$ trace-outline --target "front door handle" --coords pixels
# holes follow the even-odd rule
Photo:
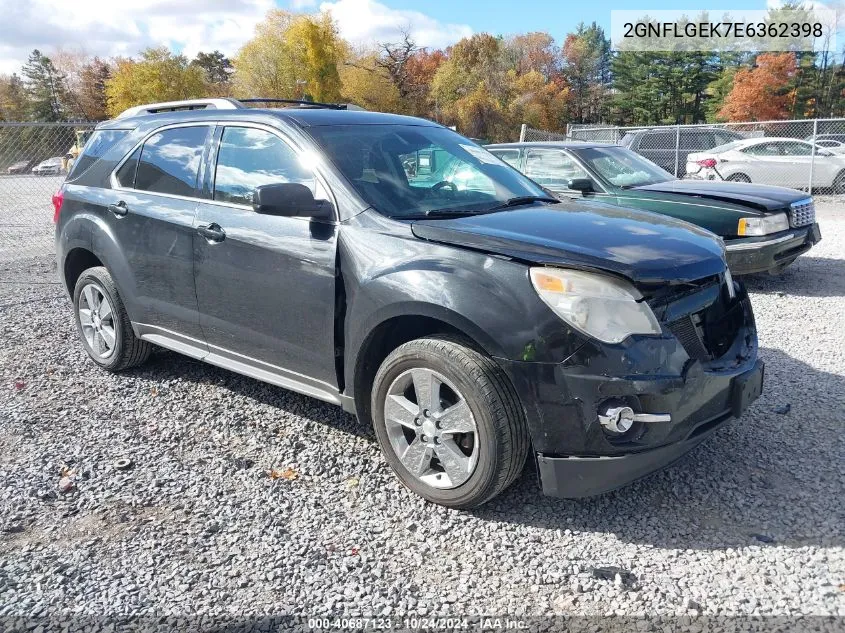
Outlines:
[[[123,217],[127,215],[129,210],[125,202],[121,200],[115,204],[108,205],[108,210],[117,217]]]
[[[202,225],[197,227],[197,232],[206,239],[212,242],[220,242],[224,240],[226,235],[225,232],[220,225],[216,223],[213,223],[209,225]]]

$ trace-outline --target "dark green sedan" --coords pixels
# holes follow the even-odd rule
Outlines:
[[[655,212],[691,222],[716,233],[725,241],[729,266],[734,275],[767,272],[778,273],[821,239],[812,197],[802,191],[780,187],[734,182],[678,179],[653,163],[625,147],[607,144],[542,142],[487,145],[487,149],[559,197],[585,197],[615,205]]]

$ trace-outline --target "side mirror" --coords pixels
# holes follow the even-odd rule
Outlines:
[[[310,189],[304,185],[297,183],[279,183],[257,186],[253,194],[253,208],[256,213],[267,215],[287,217],[309,217],[319,219],[327,219],[331,217],[331,206],[329,202],[315,199]]]
[[[572,179],[568,182],[568,188],[572,190],[580,191],[582,194],[594,191],[592,180],[588,178],[576,178]]]

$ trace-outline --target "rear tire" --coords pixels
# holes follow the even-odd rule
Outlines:
[[[100,266],[85,270],[77,280],[73,296],[74,313],[78,332],[88,355],[97,365],[111,372],[116,372],[140,365],[148,359],[152,349],[151,344],[136,337],[114,281],[106,268]]]
[[[750,177],[743,173],[738,173],[730,175],[727,179],[727,181],[733,182],[737,182],[752,183]]]
[[[493,360],[461,338],[448,336],[433,336],[404,343],[385,359],[375,377],[372,393],[372,408],[375,433],[388,463],[405,486],[431,502],[453,508],[469,508],[478,506],[498,495],[513,482],[523,469],[529,449],[529,438],[523,411],[515,391],[507,376]]]
[[[834,179],[832,186],[833,191],[837,194],[841,194],[845,193],[845,169],[844,171],[839,172]]]

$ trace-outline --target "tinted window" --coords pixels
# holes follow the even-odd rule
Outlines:
[[[91,133],[81,152],[74,162],[68,177],[68,180],[80,175],[101,157],[128,133],[128,130],[97,130]],[[81,136],[85,136],[84,131]]]
[[[681,145],[680,149],[693,150],[710,149],[716,145],[713,133],[708,131],[690,131],[686,132],[682,132],[680,140]]]
[[[278,137],[269,132],[257,129],[240,127],[226,127],[222,135],[215,174],[214,195],[215,200],[238,204],[251,205],[253,192],[256,187],[267,184],[286,183],[299,183],[307,186],[315,193],[316,180],[313,170],[303,165],[294,151]]]
[[[123,164],[117,172],[116,174],[116,178],[120,186],[129,188],[133,188],[134,186],[136,171],[140,155],[141,155],[141,149],[139,146]]]
[[[570,180],[577,178],[588,178],[588,174],[569,156],[560,150],[544,149],[536,149],[532,148],[527,150],[524,173],[540,185],[555,187],[567,187]]]
[[[675,132],[652,132],[643,134],[638,145],[638,149],[642,150],[661,149],[675,149],[676,137]]]
[[[134,188],[152,192],[186,196],[194,196],[202,153],[210,127],[206,126],[170,128],[151,136],[144,144],[137,170]]]
[[[715,130],[715,136],[717,144],[720,145],[726,144],[734,141],[742,139],[741,135],[725,130]]]

